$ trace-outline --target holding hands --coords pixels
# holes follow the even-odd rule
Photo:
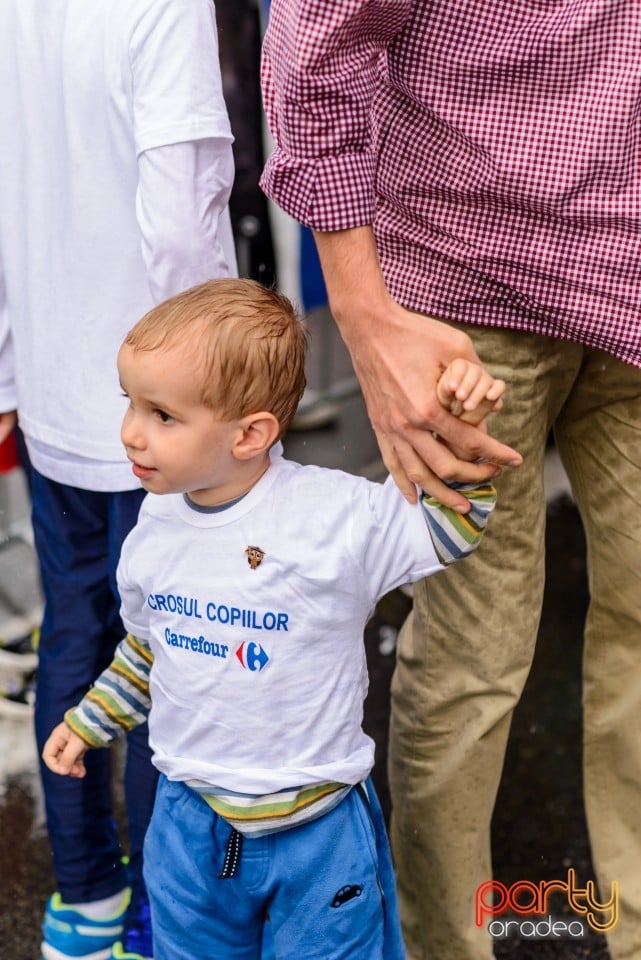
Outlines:
[[[490,436],[481,421],[490,410],[499,410],[504,385],[487,375],[467,333],[460,328],[401,307],[388,293],[381,273],[373,233],[369,226],[330,233],[314,232],[333,314],[347,345],[385,465],[408,501],[415,502],[417,486],[446,506],[463,513],[469,511],[469,503],[463,495],[448,484],[452,482],[481,483],[499,475],[502,466],[518,467],[523,460],[518,452]],[[448,372],[447,388],[443,387],[444,404],[437,393],[437,385],[444,370]],[[449,409],[453,400],[462,403],[462,417]],[[480,403],[484,403],[479,421],[474,418]]]
[[[488,414],[500,411],[503,405],[503,397],[506,387],[505,381],[494,378],[478,363],[461,358],[457,358],[445,369],[438,382],[436,390],[437,397],[444,408],[463,421],[486,431],[485,420]],[[451,452],[461,460],[467,459],[467,451],[450,443]]]

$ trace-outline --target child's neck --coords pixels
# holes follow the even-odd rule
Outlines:
[[[240,465],[242,469],[229,482],[217,487],[186,492],[190,502],[199,507],[220,507],[242,498],[255,486],[266,472],[270,465],[270,459],[268,451],[263,456],[247,461]]]

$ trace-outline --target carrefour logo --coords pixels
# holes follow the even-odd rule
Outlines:
[[[241,643],[235,652],[236,657],[244,668],[253,672],[258,671],[262,671],[269,661],[269,656],[261,645],[252,641]]]

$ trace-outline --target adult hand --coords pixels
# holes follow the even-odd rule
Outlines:
[[[408,311],[392,300],[385,287],[377,257],[371,227],[362,227],[347,231],[315,234],[333,315],[348,347],[384,461],[407,500],[416,502],[416,485],[448,506],[466,513],[470,503],[444,481],[479,482],[495,477],[503,465],[518,466],[523,460],[516,451],[489,436],[485,430],[462,421],[444,408],[437,399],[436,386],[444,369],[458,357],[481,364],[470,339],[463,331],[438,320]],[[450,445],[465,457],[456,456]]]
[[[4,442],[11,433],[17,422],[17,416],[16,411],[11,411],[0,414],[0,444]]]
[[[430,318],[410,313],[389,300],[385,323],[372,323],[371,337],[353,339],[348,343],[370,417],[385,463],[408,501],[416,501],[416,484],[448,506],[458,509],[468,510],[467,500],[447,485],[446,481],[479,482],[496,476],[503,464],[518,465],[521,459],[516,452],[490,437],[487,432],[464,422],[447,411],[436,398],[436,385],[444,367],[450,360],[461,357],[479,362],[470,340],[463,332]]]

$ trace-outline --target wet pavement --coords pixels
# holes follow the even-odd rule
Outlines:
[[[516,711],[493,824],[493,851],[496,877],[508,885],[518,880],[563,879],[572,865],[582,881],[593,878],[582,803],[580,739],[582,626],[587,603],[583,533],[574,504],[564,492],[563,478],[551,459],[547,544],[547,585],[537,654],[524,696]],[[3,895],[0,911],[0,943],[4,957],[14,960],[38,960],[39,928],[44,904],[53,887],[50,858],[43,824],[41,799],[30,717],[27,710],[10,716],[0,715],[0,872]],[[339,346],[323,352],[322,367],[311,365],[310,380],[314,386],[333,385],[333,397],[340,410],[338,421],[325,429],[291,434],[286,441],[287,454],[297,460],[337,466],[374,477],[383,475],[360,396],[354,391],[348,364]],[[385,772],[389,685],[394,662],[393,639],[412,601],[409,596],[399,590],[383,599],[365,634],[371,677],[365,724],[378,745],[374,776],[385,812],[390,811]],[[580,941],[504,941],[496,943],[496,955],[502,960],[547,960],[553,958],[608,960],[604,939],[595,935]],[[0,587],[3,575],[0,550]],[[116,801],[120,795],[115,777]],[[12,574],[27,567],[16,566]]]

